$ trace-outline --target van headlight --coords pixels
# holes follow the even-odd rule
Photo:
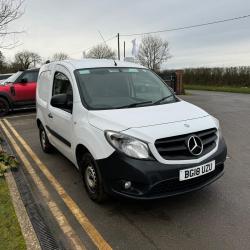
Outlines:
[[[107,140],[111,145],[113,147],[120,152],[121,152],[130,157],[140,159],[150,159],[149,148],[147,144],[147,143],[127,135],[118,132],[110,131],[105,131],[105,136]]]
[[[214,120],[218,129],[219,136],[220,140],[222,137],[222,133],[220,123],[218,119],[214,117],[213,118]]]

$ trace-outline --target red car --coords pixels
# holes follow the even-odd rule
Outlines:
[[[0,83],[0,116],[7,115],[10,110],[18,108],[28,107],[35,106],[36,92],[36,88],[39,69],[33,69],[31,70],[19,71],[7,79]]]

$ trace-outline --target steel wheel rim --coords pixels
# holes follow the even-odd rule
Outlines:
[[[86,183],[89,189],[92,193],[95,193],[97,185],[97,177],[96,172],[93,166],[89,165],[86,169],[85,171],[85,175]]]
[[[41,133],[41,137],[42,147],[45,148],[46,146],[46,137],[44,129]]]

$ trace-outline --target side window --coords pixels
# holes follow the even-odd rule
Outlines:
[[[50,84],[49,86],[51,71],[44,71],[42,72],[41,72],[39,77],[38,80],[38,94],[39,96],[42,100],[47,102],[49,97],[48,94],[49,96],[48,88],[49,90]]]
[[[38,71],[30,71],[26,72],[22,75],[20,79],[18,79],[20,83],[22,80],[23,79],[25,79],[27,83],[36,82],[37,82],[38,75]]]
[[[65,94],[73,96],[72,86],[71,85],[70,81],[67,76],[66,77],[63,73],[57,72],[56,71],[54,79],[53,88],[52,96],[60,94]]]
[[[51,105],[61,109],[62,109],[68,112],[72,112],[73,104],[73,93],[72,86],[68,77],[64,74],[60,72],[56,72],[54,78],[53,85],[52,98],[54,101],[56,97],[57,101],[57,105]],[[57,96],[58,95],[63,95],[61,96]],[[55,98],[53,98],[54,97],[55,95]]]

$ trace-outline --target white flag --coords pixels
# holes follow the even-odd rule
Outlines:
[[[131,41],[133,46],[132,51],[132,55],[135,57],[137,57],[139,52],[139,46],[136,40],[137,39],[135,39]]]

